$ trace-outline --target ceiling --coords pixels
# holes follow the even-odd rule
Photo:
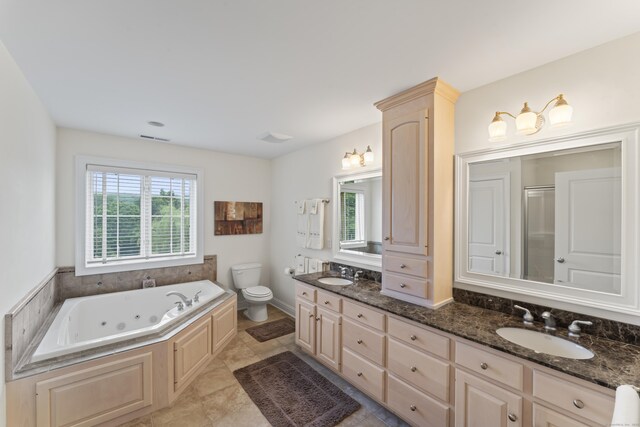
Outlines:
[[[0,0],[0,39],[5,44],[58,125],[126,136],[145,134],[171,139],[172,143],[271,158],[379,121],[381,116],[372,103],[437,75],[463,92],[640,30],[640,2],[636,0],[541,0],[534,2],[494,0],[155,0]],[[279,145],[255,139],[269,131],[291,135],[292,139]],[[147,125],[149,120],[165,122],[163,129]]]

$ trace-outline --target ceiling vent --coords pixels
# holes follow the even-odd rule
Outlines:
[[[156,137],[147,135],[141,135],[143,134],[139,135],[142,138],[152,140],[163,142],[170,142],[170,140],[165,138]]]
[[[291,136],[284,134],[273,132],[267,132],[265,133],[260,135],[256,138],[270,143],[281,143],[286,141],[292,139],[292,136]]]

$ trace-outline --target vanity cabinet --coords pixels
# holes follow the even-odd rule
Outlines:
[[[316,356],[336,371],[340,371],[341,328],[341,317],[337,314],[329,311],[318,306],[316,310]]]
[[[383,114],[383,249],[382,257],[383,277],[383,294],[427,307],[436,307],[451,301],[453,261],[453,179],[454,105],[459,95],[457,91],[437,77],[375,104]]]
[[[177,337],[173,343],[174,359],[174,389],[178,390],[188,383],[199,370],[203,366],[209,363],[212,353],[212,321],[211,317],[207,317]]]
[[[315,304],[310,303],[297,298],[296,303],[295,341],[298,345],[309,352],[315,355],[315,338],[316,328],[315,326],[316,308]]]

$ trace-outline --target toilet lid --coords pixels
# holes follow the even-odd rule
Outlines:
[[[254,286],[256,287],[251,287],[244,290],[247,295],[252,296],[259,297],[266,296],[271,294],[271,290],[267,287],[263,286]]]

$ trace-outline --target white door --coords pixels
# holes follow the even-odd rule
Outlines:
[[[619,167],[556,173],[556,204],[555,283],[582,289],[619,294],[621,281],[621,174]]]
[[[469,185],[469,271],[504,276],[509,276],[508,247],[509,219],[506,210],[508,195],[508,188],[507,177],[501,178],[472,180]]]

